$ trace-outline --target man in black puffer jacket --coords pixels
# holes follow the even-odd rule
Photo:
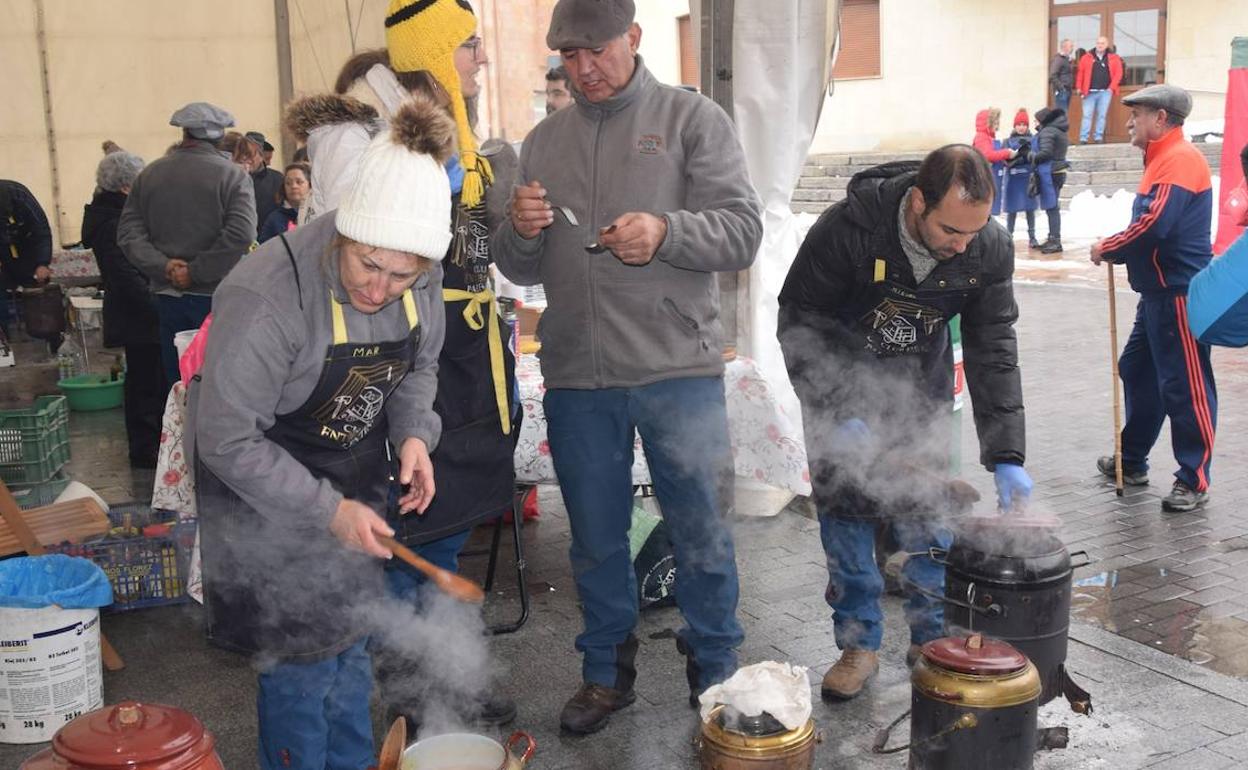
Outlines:
[[[1061,235],[1060,204],[1059,194],[1066,178],[1068,166],[1067,155],[1069,144],[1069,122],[1065,111],[1059,108],[1042,108],[1036,112],[1037,132],[1033,139],[1032,165],[1037,178],[1037,186],[1041,209],[1045,210],[1048,221],[1049,232],[1047,240],[1041,247],[1041,252],[1046,254],[1062,252]]]
[[[841,700],[856,696],[877,671],[882,629],[880,597],[884,585],[873,557],[875,524],[882,520],[892,523],[901,550],[913,553],[950,545],[951,537],[940,517],[957,509],[940,480],[947,477],[955,373],[948,321],[961,315],[965,366],[984,467],[995,473],[999,507],[1007,510],[1024,504],[1032,485],[1024,469],[1024,417],[1014,324],[1018,313],[1012,289],[1013,245],[1003,227],[989,216],[995,189],[990,166],[968,145],[950,145],[932,152],[921,164],[900,161],[869,169],[851,179],[847,199],[828,209],[810,231],[796,257],[779,298],[779,339],[802,409],[811,475],[829,573],[826,599],[832,607],[836,641],[843,654],[822,680],[824,697]],[[914,657],[919,645],[943,635],[941,604],[912,591],[906,607]],[[903,570],[908,583],[943,594],[944,569],[924,555],[910,559]]]

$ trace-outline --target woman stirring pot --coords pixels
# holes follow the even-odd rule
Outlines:
[[[382,565],[392,555],[375,538],[393,533],[381,516],[393,471],[406,489],[399,502],[402,512],[425,510],[435,491],[429,454],[440,436],[440,420],[433,411],[437,362],[444,335],[440,261],[450,241],[450,188],[443,164],[451,150],[455,124],[435,104],[417,102],[403,106],[388,131],[371,140],[353,187],[336,211],[268,242],[235,269],[214,294],[214,319],[203,368],[190,388],[189,432],[195,454],[209,638],[216,644],[252,656],[259,671],[259,766],[363,770],[375,761],[368,702],[373,680],[366,644],[370,623],[362,611],[383,596]]]

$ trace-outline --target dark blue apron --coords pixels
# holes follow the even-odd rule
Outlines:
[[[368,624],[351,610],[383,595],[382,560],[347,549],[324,527],[290,528],[276,526],[252,508],[201,463],[196,463],[196,485],[200,520],[208,636],[213,643],[240,652],[308,662],[338,654],[369,633]],[[327,349],[319,381],[304,404],[292,412],[280,415],[264,436],[288,452],[318,479],[328,479],[337,491],[384,514],[394,467],[388,445],[385,402],[412,368],[421,333],[411,290],[402,296],[411,331],[403,340],[362,343],[348,341],[341,304],[331,296],[334,339]],[[290,256],[298,283],[298,267]]]

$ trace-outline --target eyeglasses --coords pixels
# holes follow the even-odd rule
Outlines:
[[[482,44],[482,39],[478,36],[474,35],[464,42],[460,47],[471,51],[474,57],[478,55]]]

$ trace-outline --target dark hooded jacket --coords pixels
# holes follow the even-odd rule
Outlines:
[[[810,230],[793,263],[779,297],[779,339],[790,377],[801,402],[814,492],[819,509],[836,515],[871,517],[916,506],[931,510],[931,500],[907,499],[904,503],[875,493],[871,485],[885,473],[894,480],[916,467],[942,471],[948,467],[949,419],[954,390],[954,363],[948,323],[953,316],[961,315],[965,369],[984,466],[991,469],[999,462],[1024,462],[1024,416],[1014,323],[1018,314],[1012,288],[1013,244],[1001,224],[991,219],[960,256],[942,262],[919,284],[901,244],[898,217],[902,198],[914,184],[918,163],[896,162],[859,172],[850,182],[846,199],[827,210]],[[834,438],[840,425],[853,418],[865,421],[872,436],[849,456]],[[844,474],[846,464],[865,466],[860,474]]]
[[[1036,118],[1040,126],[1036,136],[1036,148],[1032,155],[1032,162],[1036,165],[1050,161],[1054,162],[1054,172],[1065,169],[1067,164],[1067,153],[1069,146],[1069,121],[1066,112],[1059,108],[1038,111]]]
[[[150,291],[148,278],[128,260],[117,243],[117,226],[127,198],[124,193],[97,190],[91,202],[85,206],[82,228],[82,243],[92,249],[99,268],[105,291],[103,311],[103,342],[106,347],[145,344],[157,344],[159,340],[159,321],[154,299]]]

